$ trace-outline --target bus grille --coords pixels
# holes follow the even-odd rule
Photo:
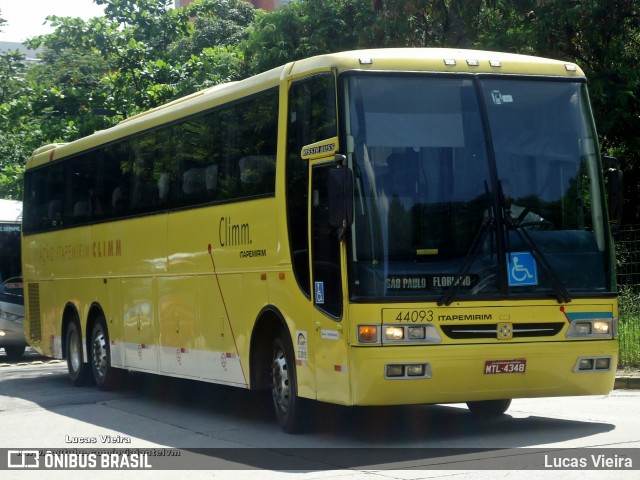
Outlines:
[[[28,293],[29,319],[28,317],[29,325],[30,339],[33,341],[40,341],[42,336],[41,325],[40,304],[39,283],[28,283]]]
[[[498,325],[494,323],[490,324],[454,325],[447,325],[441,326],[442,331],[451,339],[482,339],[497,338],[498,332]],[[513,330],[513,338],[538,337],[547,337],[554,336],[560,332],[567,323],[561,322],[555,322],[553,323],[516,323],[512,324]]]

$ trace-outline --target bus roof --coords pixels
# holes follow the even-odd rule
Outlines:
[[[321,55],[293,62],[240,81],[221,84],[178,99],[124,120],[115,126],[95,133],[70,143],[46,145],[36,150],[27,162],[26,169],[32,168],[54,160],[88,150],[124,137],[168,123],[269,88],[275,88],[283,78],[291,79],[322,70],[333,69],[339,73],[347,71],[401,71],[522,75],[584,78],[584,72],[572,63],[524,55],[474,50],[435,48],[389,48],[350,51]]]
[[[355,70],[385,70],[467,73],[508,74],[568,77],[584,77],[583,71],[574,63],[532,56],[489,51],[441,48],[389,48],[381,49],[357,50],[317,56],[295,62],[291,74],[301,73],[328,65],[335,67],[338,71]]]
[[[0,223],[17,223],[21,222],[22,218],[22,202],[13,200],[8,200],[0,199]]]

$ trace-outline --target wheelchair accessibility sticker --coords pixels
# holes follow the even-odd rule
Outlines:
[[[508,254],[507,253],[508,277],[508,285],[513,287],[538,285],[538,274],[535,260],[530,252],[513,252]]]
[[[324,304],[324,282],[318,281],[316,282],[315,283],[315,303],[318,304]]]

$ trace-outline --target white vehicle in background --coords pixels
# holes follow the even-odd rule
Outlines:
[[[23,284],[21,272],[21,252],[20,247],[22,224],[22,202],[13,200],[0,200],[0,348],[3,348],[9,360],[21,357],[27,345],[24,334],[24,315]]]

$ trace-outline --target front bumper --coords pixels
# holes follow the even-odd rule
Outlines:
[[[616,340],[591,341],[512,343],[503,345],[485,344],[415,346],[352,347],[352,399],[354,405],[391,405],[437,403],[450,403],[499,399],[608,394],[614,385],[618,353]],[[428,364],[429,376],[423,377],[385,378],[386,364]],[[490,361],[526,359],[526,368],[524,372],[485,374],[486,362]],[[584,357],[610,357],[610,369],[584,372],[575,370],[578,360]]]

